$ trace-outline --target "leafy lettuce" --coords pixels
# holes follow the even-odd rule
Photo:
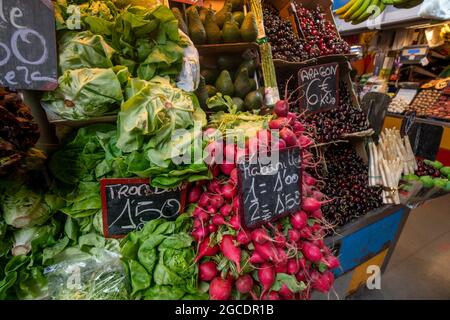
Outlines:
[[[59,80],[59,88],[55,91],[44,95],[43,101],[48,109],[60,117],[66,119],[86,119],[115,113],[123,100],[121,84],[125,84],[129,78],[138,78],[144,80],[150,80],[157,75],[175,78],[181,70],[183,61],[184,49],[188,44],[188,39],[179,34],[177,19],[168,7],[161,5],[150,8],[139,6],[127,6],[120,10],[110,1],[91,1],[80,6],[81,21],[78,27],[73,19],[73,8],[68,9],[74,1],[59,0],[56,7],[57,26],[60,31],[59,48],[59,65],[62,75]],[[122,71],[119,75],[116,66]],[[72,30],[79,27],[78,32]]]
[[[132,288],[131,297],[155,300],[177,300],[186,297],[194,296],[200,299],[207,299],[208,296],[197,287],[197,277],[198,273],[197,266],[193,261],[195,256],[192,237],[186,231],[190,226],[188,214],[183,214],[175,221],[153,220],[147,223],[142,230],[130,233],[121,243],[121,252],[124,261],[127,266]]]

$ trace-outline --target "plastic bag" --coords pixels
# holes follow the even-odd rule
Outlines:
[[[129,285],[124,267],[119,254],[103,249],[92,250],[93,255],[74,248],[69,248],[74,250],[68,253],[68,257],[59,263],[46,268],[44,273],[48,281],[48,295],[49,299],[58,300],[124,300],[128,299],[128,291]]]
[[[450,19],[450,0],[424,0],[419,10],[419,16],[423,18],[432,19],[436,19],[445,20]]]
[[[182,69],[177,79],[177,87],[184,90],[188,92],[194,92],[198,88],[200,81],[200,65],[199,56],[198,52],[193,43],[186,34],[179,30],[180,34],[188,39],[189,45],[184,50],[184,54],[182,66]]]

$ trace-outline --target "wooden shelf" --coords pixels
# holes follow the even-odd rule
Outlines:
[[[200,55],[212,55],[222,53],[241,53],[249,49],[259,50],[259,45],[255,42],[251,42],[247,43],[238,43],[220,44],[198,45],[195,46],[197,49]]]
[[[323,64],[333,62],[345,62],[352,58],[357,57],[357,54],[339,54],[335,55],[320,56],[320,57],[307,60],[299,62],[291,62],[283,60],[277,59],[273,59],[275,68],[281,69],[286,68],[299,68],[308,66],[312,65]]]

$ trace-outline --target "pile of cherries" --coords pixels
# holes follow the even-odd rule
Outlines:
[[[320,55],[320,50],[317,48],[309,52],[305,50],[306,41],[298,37],[294,32],[290,21],[281,18],[277,9],[269,3],[265,2],[263,4],[263,12],[265,32],[272,47],[273,58],[293,62],[300,62]]]
[[[428,175],[437,178],[441,177],[441,173],[440,170],[437,169],[432,166],[425,163],[423,159],[417,158],[416,160],[418,167],[418,168],[415,172],[416,175],[420,177],[422,176],[426,176]]]
[[[315,140],[315,141],[321,143],[333,141],[340,139],[343,135],[368,130],[370,126],[367,120],[367,117],[363,111],[353,106],[350,92],[345,82],[340,81],[340,88],[339,103],[337,108],[323,112],[313,114],[309,114],[304,115],[304,122],[311,125],[307,128]]]
[[[341,143],[328,147],[325,153],[326,168],[326,172],[323,179],[326,184],[321,190],[327,197],[334,200],[322,207],[322,211],[326,220],[334,225],[341,226],[346,224],[370,211],[382,206],[382,191],[381,187],[368,187],[368,167],[357,154],[351,144],[347,143]]]
[[[299,25],[301,33],[300,36],[295,33],[289,20],[281,18],[277,9],[271,3],[263,2],[263,9],[264,25],[267,37],[272,46],[273,58],[293,62],[299,62],[325,55],[336,54],[344,54],[349,53],[350,49],[349,45],[343,40],[339,36],[335,27],[332,22],[327,20],[321,7],[311,10],[305,8],[296,4],[296,13],[299,21]]]
[[[340,38],[334,25],[326,19],[322,8],[318,5],[315,9],[309,10],[294,2],[300,27],[306,40],[305,50],[308,51],[315,47],[319,48],[321,56],[333,54],[346,54],[350,52],[350,47],[347,42],[346,42]]]

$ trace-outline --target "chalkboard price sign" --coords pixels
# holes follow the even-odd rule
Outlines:
[[[278,162],[263,164],[260,162],[247,160],[238,164],[238,173],[241,208],[241,218],[244,226],[248,228],[254,228],[264,223],[278,219],[299,210],[301,202],[301,153],[300,149],[296,147],[280,151]]]
[[[330,63],[328,64],[318,65],[306,67],[299,70],[298,75],[299,86],[302,88],[300,94],[301,97],[300,102],[300,107],[307,110],[310,113],[314,113],[328,110],[337,107],[339,102],[339,63]]]
[[[415,122],[411,126],[407,132],[410,140],[414,155],[427,159],[431,160],[435,160],[440,147],[444,129],[443,127],[424,123]],[[406,127],[406,122],[409,121],[404,119],[403,122],[402,127]]]
[[[148,179],[143,179],[131,178],[129,179],[102,179],[100,182],[102,202],[103,226],[104,236],[107,238],[120,238],[132,231],[137,229],[141,229],[145,223],[151,220],[162,218],[172,220],[176,219],[178,215],[182,213],[184,209],[186,194],[186,190],[185,186],[174,189],[161,189],[150,186]]]
[[[0,86],[16,89],[43,90],[54,90],[57,86],[57,68],[54,8],[51,0],[0,0]]]

